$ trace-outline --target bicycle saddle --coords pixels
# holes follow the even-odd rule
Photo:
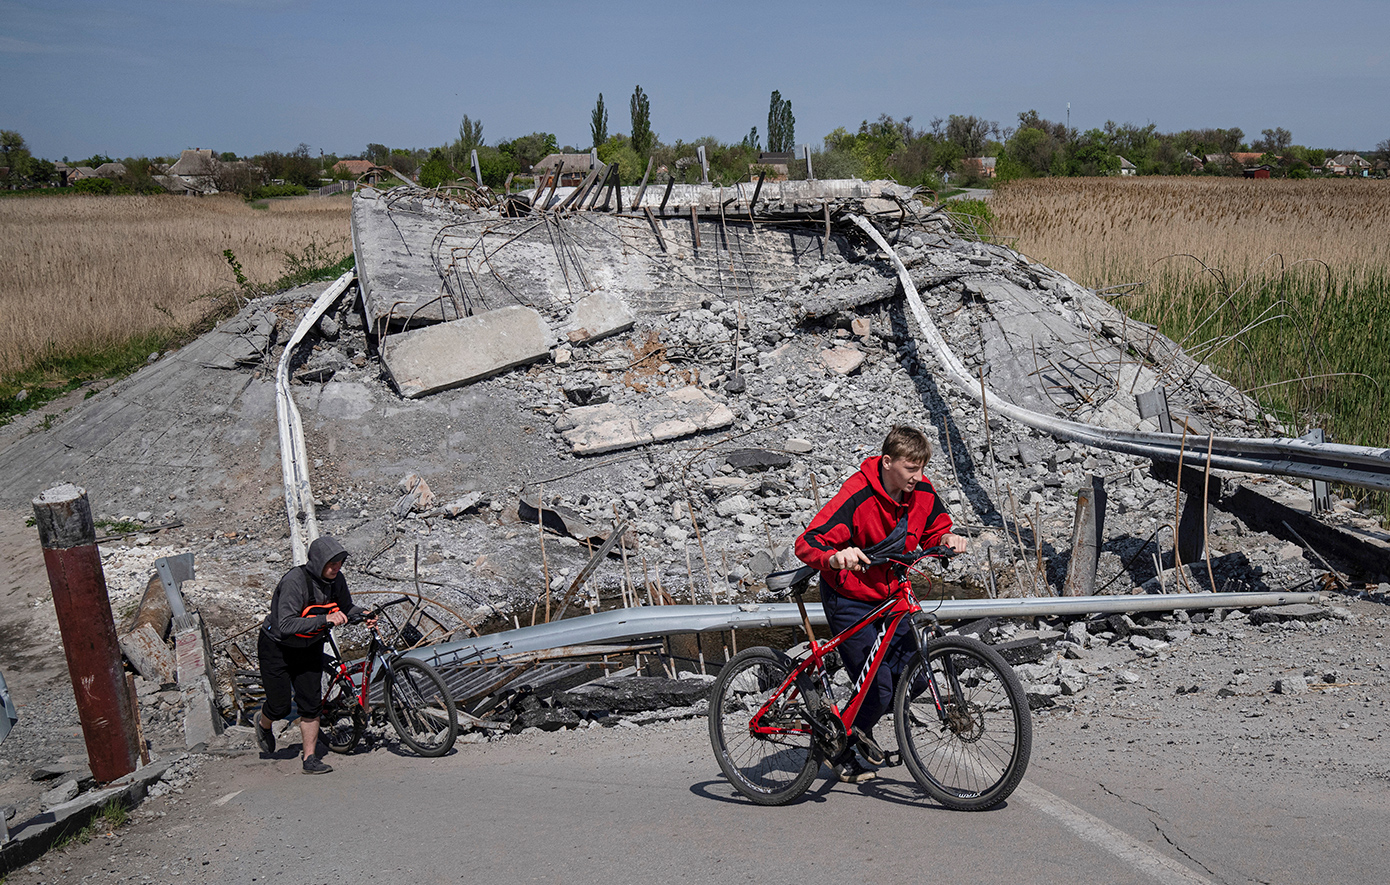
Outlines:
[[[804,565],[796,569],[770,573],[766,579],[766,585],[769,593],[779,597],[790,595],[799,586],[804,586],[817,571],[813,566]]]

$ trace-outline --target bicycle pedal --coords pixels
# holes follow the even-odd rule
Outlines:
[[[884,752],[885,760],[881,767],[895,767],[902,764],[902,757],[900,751],[892,750],[888,750]]]

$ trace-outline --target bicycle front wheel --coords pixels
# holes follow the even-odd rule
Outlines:
[[[781,805],[795,800],[809,788],[820,766],[814,749],[812,731],[803,700],[795,684],[777,694],[794,667],[788,657],[769,648],[757,647],[742,651],[725,664],[711,691],[708,716],[711,744],[722,772],[740,793],[759,805]],[[757,713],[775,697],[774,702],[760,718]]]
[[[442,756],[453,747],[458,731],[457,711],[444,680],[433,667],[417,659],[403,658],[395,661],[385,674],[383,688],[387,717],[405,745],[421,756],[430,757]]]
[[[320,734],[331,751],[341,754],[349,753],[358,743],[365,729],[366,713],[356,701],[355,689],[350,682],[339,674],[334,674],[331,679],[324,680],[329,683],[323,695],[324,699],[320,720]]]
[[[895,730],[903,760],[916,780],[937,802],[956,810],[976,811],[991,808],[1011,794],[1023,777],[1031,750],[1031,720],[1024,689],[1013,671],[997,652],[972,637],[950,636],[929,641],[926,656],[915,655],[896,685],[894,701]],[[942,707],[938,712],[927,680],[934,682]]]

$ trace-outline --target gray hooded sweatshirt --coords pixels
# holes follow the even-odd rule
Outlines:
[[[311,605],[335,602],[343,613],[351,617],[366,610],[352,602],[345,577],[340,573],[331,583],[322,577],[323,570],[332,560],[346,558],[347,552],[337,540],[323,535],[310,544],[307,563],[290,569],[279,582],[273,596],[270,610],[262,626],[274,640],[288,647],[307,647],[324,641],[328,622],[326,613],[304,618],[302,613]]]

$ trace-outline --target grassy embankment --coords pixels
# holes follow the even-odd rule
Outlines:
[[[293,199],[250,205],[235,197],[192,199],[170,196],[94,196],[0,200],[0,303],[7,321],[0,328],[0,423],[92,379],[124,375],[142,366],[150,353],[174,348],[234,312],[245,297],[338,275],[352,265],[347,197]]]
[[[1211,364],[1294,428],[1324,427],[1334,442],[1390,446],[1390,225],[1390,181],[1257,181],[1193,178],[1019,180],[1000,189],[990,203],[993,233],[1021,252],[1105,293],[1132,316],[1153,323],[1195,357]]]

